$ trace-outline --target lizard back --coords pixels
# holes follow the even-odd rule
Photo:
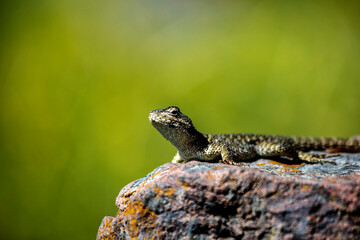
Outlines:
[[[252,134],[242,133],[240,134],[208,134],[209,141],[213,141],[218,142],[220,141],[229,144],[241,145],[246,144],[256,144],[262,142],[292,142],[296,148],[296,149],[304,151],[317,150],[335,149],[339,151],[353,151],[355,152],[360,151],[360,141],[354,138],[342,138],[310,137],[296,137],[276,135]]]

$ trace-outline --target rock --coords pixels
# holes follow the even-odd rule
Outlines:
[[[251,163],[246,167],[192,161],[184,164],[176,163],[169,163],[162,165],[146,176],[127,185],[120,192],[116,200],[116,206],[120,209],[115,217],[105,217],[99,228],[97,239],[231,239],[360,239],[360,154],[343,154],[335,159],[336,165],[328,163],[324,164],[287,164],[262,159]]]

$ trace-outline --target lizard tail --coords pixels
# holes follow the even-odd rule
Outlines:
[[[294,137],[293,140],[294,140],[296,144],[300,146],[301,150],[305,151],[314,150],[328,150],[331,152],[360,152],[360,140],[358,135],[357,137],[349,138],[314,138],[298,137]]]

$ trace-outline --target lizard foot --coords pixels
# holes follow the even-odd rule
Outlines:
[[[220,160],[220,163],[231,165],[241,166],[248,167],[249,165],[248,163],[242,162],[236,162],[232,160],[228,160],[230,159],[226,160]]]
[[[339,156],[339,154],[325,155],[327,154],[318,154],[302,152],[300,152],[302,151],[298,152],[298,158],[303,161],[305,161],[311,163],[321,163],[319,164],[327,163],[336,164],[333,160],[327,159],[329,158]]]

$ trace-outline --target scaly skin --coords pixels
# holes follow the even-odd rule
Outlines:
[[[305,152],[313,150],[323,150],[332,149],[337,151],[352,152],[360,152],[360,143],[359,139],[353,138],[321,138],[299,137],[292,137],[273,135],[247,134],[224,134],[214,135],[201,133],[195,129],[190,118],[180,112],[179,108],[171,106],[165,109],[158,109],[150,112],[149,119],[152,125],[168,140],[176,147],[178,151],[172,162],[176,163],[193,160],[211,162],[220,162],[235,165],[240,165],[249,160],[264,157],[285,157],[293,159],[299,159],[306,162],[313,163],[334,162],[325,158],[329,157],[322,154],[311,154]]]

